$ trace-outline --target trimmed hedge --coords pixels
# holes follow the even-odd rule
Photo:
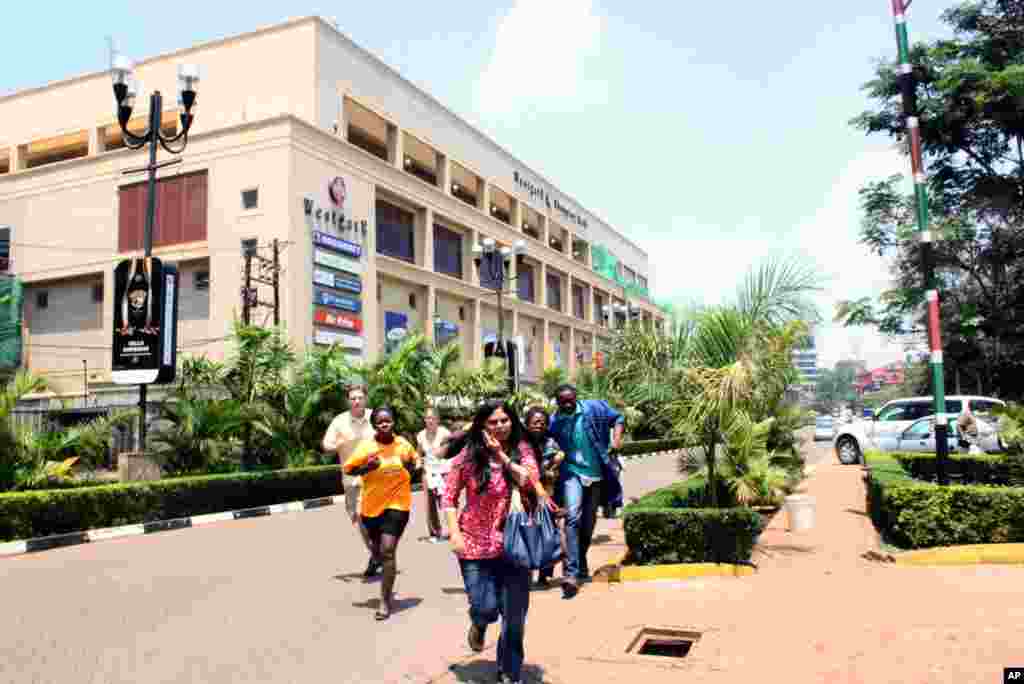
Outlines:
[[[886,541],[906,549],[989,543],[1024,542],[1024,487],[981,485],[950,485],[945,487],[913,479],[900,465],[900,459],[890,454],[867,453],[865,457],[870,470],[868,477],[868,507],[872,520]]]
[[[620,456],[628,456],[651,453],[681,449],[686,447],[687,443],[682,439],[654,439],[652,440],[641,440],[624,443],[621,449],[617,450],[611,450],[611,454],[616,454]]]
[[[982,484],[1007,485],[1015,480],[1013,464],[1013,460],[1001,455],[974,455],[950,454],[948,460],[948,475],[964,484]],[[908,474],[915,479],[928,482],[937,480],[936,455],[932,453],[894,453],[893,455]]]
[[[735,501],[727,486],[720,482],[719,500],[726,508],[705,508],[707,500],[707,484],[703,479],[694,477],[647,494],[624,509],[624,530],[631,563],[639,565],[703,562],[737,563],[749,561],[755,543],[763,528],[762,516],[748,508],[735,506]]]
[[[144,482],[0,494],[0,541],[23,539],[130,524],[134,524],[332,496],[342,492],[339,466],[319,466],[286,470],[189,477]]]

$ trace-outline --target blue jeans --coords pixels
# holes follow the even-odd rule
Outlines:
[[[594,483],[586,488],[578,476],[570,474],[563,477],[559,484],[558,502],[566,511],[565,524],[566,554],[563,567],[563,577],[570,579],[583,579],[589,576],[589,568],[586,557],[591,544],[596,523],[598,505],[600,501],[600,482]]]
[[[497,647],[497,663],[499,670],[515,681],[520,679],[524,655],[525,622],[529,604],[530,571],[514,567],[502,558],[470,560],[459,559],[460,568],[470,605],[469,614],[474,625],[483,628],[502,618],[501,631]]]

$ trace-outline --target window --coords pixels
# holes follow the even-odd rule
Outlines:
[[[92,298],[94,302],[102,302],[104,298],[104,286],[102,282],[97,284],[93,285],[92,292]]]
[[[247,255],[256,256],[258,248],[258,239],[256,238],[241,239],[241,249],[243,256]]]
[[[992,412],[994,408],[995,408],[1001,405],[993,401],[981,400],[973,400],[970,402],[971,412],[978,414],[987,414]]]
[[[258,188],[252,188],[241,191],[241,196],[242,206],[243,210],[254,210],[258,208],[259,200],[259,193]]]
[[[963,410],[963,402],[960,400],[945,400],[945,412],[951,414],[960,414]],[[928,405],[929,414],[933,412],[932,404]]]
[[[546,278],[547,303],[550,308],[558,311],[562,311],[561,289],[561,279],[559,275],[551,273],[547,273]]]
[[[152,244],[157,247],[205,241],[207,237],[207,172],[203,171],[163,178],[157,180],[157,211]],[[147,184],[143,182],[121,187],[119,191],[119,224],[118,248],[120,252],[142,250],[146,208]]]
[[[11,227],[2,227],[0,230],[0,272],[10,270],[11,238]]]
[[[605,317],[604,306],[606,306],[606,300],[602,295],[596,294],[594,298],[597,321],[599,325],[606,326],[607,324]]]
[[[414,214],[384,201],[378,199],[376,203],[377,243],[377,253],[411,262],[415,262],[414,251]]]
[[[348,128],[348,142],[361,149],[385,161],[388,161],[388,152],[387,145],[376,138],[371,134],[361,128],[350,124]]]
[[[642,276],[638,276],[638,283],[644,290],[648,289],[648,282],[646,277]]]
[[[915,422],[904,434],[904,437],[908,439],[926,439],[931,436],[933,428],[933,420],[927,419]]]
[[[521,300],[533,303],[535,302],[535,294],[534,279],[535,275],[533,266],[531,264],[521,263],[518,268],[517,295]]]
[[[210,285],[210,275],[208,270],[194,272],[194,289],[202,291],[208,290]]]
[[[416,297],[415,293],[410,293],[408,299],[408,303],[410,308],[414,310],[416,309]]]
[[[909,420],[909,406],[905,404],[897,404],[888,407],[881,413],[879,415],[878,420],[881,422],[885,422]]]
[[[44,291],[37,292],[36,298],[36,302],[37,308],[42,309],[48,308],[48,291]]]
[[[462,234],[435,223],[434,228],[434,271],[461,279],[463,275],[462,264]]]
[[[573,312],[574,316],[580,319],[585,319],[585,291],[583,286],[579,284],[573,284]]]

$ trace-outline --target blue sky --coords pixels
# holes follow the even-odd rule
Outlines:
[[[908,165],[884,139],[868,139],[846,123],[867,105],[859,86],[870,77],[873,60],[895,55],[889,1],[793,3],[666,3],[631,0],[522,0],[494,4],[450,0],[443,3],[286,3],[253,0],[243,5],[182,0],[169,5],[61,3],[60,21],[53,21],[53,5],[21,3],[4,9],[6,26],[46,26],[45,38],[38,30],[7,31],[7,53],[26,57],[0,72],[0,93],[11,91],[106,67],[106,35],[112,35],[123,53],[140,58],[308,14],[336,18],[340,29],[467,119],[649,251],[656,297],[713,303],[729,297],[747,268],[768,253],[799,253],[813,260],[830,281],[818,304],[829,320],[835,300],[874,294],[885,284],[885,265],[858,245],[857,188],[867,179],[905,171]],[[852,353],[877,364],[901,356],[901,349],[868,330],[843,330],[827,324],[820,330],[819,347],[826,365]],[[935,37],[942,29],[937,19],[943,5],[915,3],[908,17],[912,40]],[[287,74],[268,74],[268,85]]]

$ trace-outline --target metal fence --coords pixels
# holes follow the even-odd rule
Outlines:
[[[17,428],[31,430],[38,433],[54,432],[69,428],[109,414],[111,410],[127,408],[127,404],[113,404],[102,406],[90,406],[78,408],[19,408],[12,411],[11,418]],[[131,425],[114,428],[111,446],[108,450],[107,467],[113,467],[121,453],[138,451],[138,425],[136,420]],[[148,423],[152,425],[155,406],[151,403],[147,408]]]

